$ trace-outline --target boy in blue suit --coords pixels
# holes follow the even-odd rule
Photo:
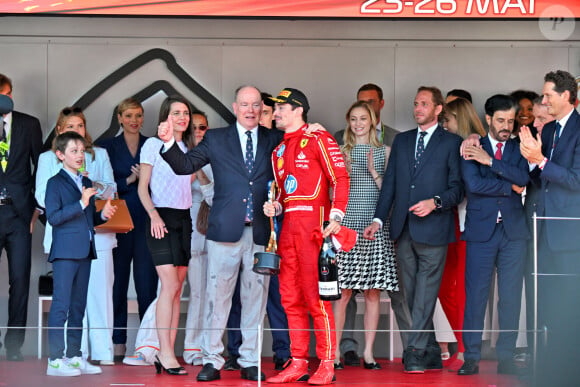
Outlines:
[[[466,256],[466,296],[463,340],[465,345],[465,361],[458,375],[471,375],[479,373],[483,324],[494,267],[497,267],[499,299],[499,322],[501,331],[496,346],[498,361],[498,374],[518,374],[521,370],[514,364],[513,353],[516,343],[527,240],[529,235],[521,194],[528,181],[528,163],[521,155],[517,141],[510,138],[514,126],[516,103],[511,97],[504,95],[494,95],[485,102],[486,120],[489,126],[488,135],[480,140],[481,146],[465,146],[462,173],[468,200],[465,227],[462,239],[467,241]]]
[[[50,354],[46,375],[59,376],[77,376],[81,374],[97,374],[102,372],[100,368],[92,365],[82,358],[80,350],[82,330],[82,322],[85,310],[91,262],[96,256],[94,241],[94,225],[103,223],[115,213],[116,209],[108,200],[101,212],[96,211],[94,196],[96,192],[91,180],[79,173],[78,169],[83,166],[85,155],[85,139],[77,132],[67,132],[58,136],[55,141],[55,154],[63,164],[63,168],[48,181],[45,201],[47,220],[53,227],[53,239],[48,260],[52,263],[54,282],[53,300],[49,314],[48,325],[50,329],[48,333]],[[64,327],[68,320],[68,327],[66,349],[66,357],[63,357],[65,348]]]

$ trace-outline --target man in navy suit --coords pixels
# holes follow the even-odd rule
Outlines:
[[[530,165],[530,177],[532,182],[539,190],[536,208],[538,216],[573,218],[572,220],[538,220],[538,296],[539,328],[546,326],[548,333],[547,347],[540,349],[539,373],[537,379],[540,385],[574,385],[580,377],[577,355],[580,344],[580,334],[578,334],[578,322],[580,318],[580,248],[578,220],[574,220],[580,218],[580,116],[574,108],[577,98],[577,84],[573,76],[568,72],[559,70],[545,75],[543,90],[543,104],[547,105],[549,112],[556,120],[545,125],[540,136],[532,137],[529,129],[525,127],[520,135],[522,155],[527,159]]]
[[[489,127],[488,135],[480,140],[481,146],[470,146],[465,148],[462,163],[462,174],[468,199],[465,229],[462,237],[466,242],[466,298],[463,339],[465,346],[465,362],[458,372],[460,376],[478,374],[481,354],[482,332],[485,314],[494,269],[497,266],[499,299],[499,323],[501,331],[496,346],[498,361],[498,373],[515,375],[518,371],[513,359],[517,336],[527,241],[529,234],[521,194],[528,181],[528,162],[521,156],[517,141],[510,138],[514,126],[516,103],[514,99],[505,95],[494,95],[485,102],[486,121]]]
[[[418,90],[414,103],[414,116],[419,128],[398,134],[394,140],[385,177],[372,224],[365,229],[364,237],[370,239],[391,213],[390,237],[397,242],[397,260],[400,268],[405,300],[408,304],[412,319],[411,330],[408,335],[408,343],[403,355],[405,373],[422,373],[426,370],[442,370],[441,353],[433,332],[424,332],[433,329],[432,319],[441,281],[448,244],[456,240],[453,208],[463,200],[463,187],[460,174],[459,146],[461,138],[444,130],[438,123],[443,112],[444,100],[439,88],[422,86]]]
[[[35,203],[33,191],[34,179],[31,163],[36,169],[38,159],[42,146],[42,131],[37,118],[15,111],[0,117],[0,140],[7,148],[0,151],[0,162],[2,166],[0,170],[0,255],[3,248],[7,251],[9,286],[8,327],[26,327],[31,265],[31,236],[37,215],[33,217],[35,210]],[[8,329],[5,339],[6,355],[8,361],[23,361],[21,350],[25,336],[25,329]],[[11,79],[0,73],[0,94],[12,97],[12,84]]]
[[[258,346],[258,334],[256,328],[263,320],[267,301],[269,278],[252,272],[254,253],[264,251],[269,239],[270,229],[269,220],[260,209],[254,210],[257,202],[259,206],[267,200],[267,184],[273,177],[270,157],[273,150],[283,138],[282,132],[265,128],[258,124],[261,115],[262,103],[260,91],[253,86],[243,86],[237,90],[233,107],[238,121],[230,126],[208,131],[200,144],[184,155],[173,141],[172,128],[164,123],[160,124],[158,135],[165,143],[162,155],[177,174],[190,174],[209,163],[214,173],[214,198],[208,221],[207,239],[208,243],[208,276],[205,326],[213,328],[205,337],[202,346],[204,367],[197,376],[197,381],[209,381],[220,379],[220,369],[224,366],[222,338],[231,306],[234,289],[240,272],[241,300],[242,307],[241,326],[243,339],[238,362],[241,368],[241,378],[255,381],[265,379],[264,373],[258,374],[258,360],[261,350]]]

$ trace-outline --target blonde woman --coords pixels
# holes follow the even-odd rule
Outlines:
[[[373,347],[379,318],[380,294],[382,290],[394,291],[398,290],[394,248],[388,234],[388,225],[377,232],[375,240],[359,238],[353,249],[348,252],[340,252],[338,256],[339,274],[342,291],[342,298],[334,303],[333,307],[337,334],[337,342],[340,342],[344,325],[346,305],[355,290],[364,292],[365,302],[364,326],[365,330],[365,346],[363,354],[364,368],[376,370],[381,368],[374,358]],[[379,143],[376,133],[376,120],[373,109],[365,101],[358,101],[351,106],[346,114],[347,126],[344,135],[344,144],[341,148],[350,174],[350,191],[347,209],[342,224],[362,234],[365,227],[371,223],[379,195],[383,175],[387,164],[390,148]],[[335,368],[341,368],[339,347],[335,357]]]

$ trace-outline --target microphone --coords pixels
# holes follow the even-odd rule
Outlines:
[[[0,115],[3,115],[9,113],[13,111],[13,99],[8,96],[1,94],[0,95]]]

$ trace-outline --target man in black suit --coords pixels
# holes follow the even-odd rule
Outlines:
[[[448,244],[455,241],[455,230],[453,208],[460,203],[464,196],[461,178],[459,153],[460,137],[444,130],[439,124],[439,118],[443,112],[444,100],[439,88],[422,86],[418,90],[414,103],[414,116],[419,128],[396,135],[394,140],[385,177],[373,221],[364,231],[364,238],[372,239],[391,212],[390,237],[397,242],[397,260],[402,275],[399,279],[402,283],[405,297],[412,317],[411,329],[415,332],[408,333],[408,343],[403,356],[405,373],[422,373],[426,370],[442,370],[440,350],[434,336],[432,319],[441,281]]]
[[[31,236],[36,219],[35,212],[35,203],[33,191],[34,179],[31,163],[36,167],[42,144],[42,132],[38,119],[26,114],[14,111],[0,117],[1,164],[0,173],[0,254],[5,248],[8,260],[9,295],[8,327],[26,327],[27,310],[30,282],[31,260]],[[21,350],[25,335],[25,329],[9,329],[4,340],[7,359],[11,361],[23,361]],[[12,97],[12,84],[11,79],[0,73],[0,94]]]
[[[580,340],[578,325],[580,318],[580,241],[578,235],[580,212],[580,115],[574,108],[577,98],[577,83],[569,72],[559,70],[545,75],[543,90],[543,103],[555,120],[545,125],[539,136],[533,137],[528,127],[521,128],[521,153],[530,163],[530,180],[538,190],[536,206],[537,215],[541,217],[568,218],[572,219],[538,219],[538,328],[547,327],[547,347],[539,348],[539,373],[537,377],[538,385],[574,385],[580,377],[577,356]]]
[[[202,345],[204,367],[197,376],[197,381],[212,381],[220,378],[220,369],[224,366],[222,338],[231,306],[235,285],[240,273],[240,292],[242,308],[241,325],[243,340],[239,350],[238,364],[241,368],[241,378],[255,381],[265,379],[264,373],[258,374],[258,360],[261,350],[258,346],[258,337],[261,333],[254,329],[263,322],[268,292],[269,277],[252,272],[254,252],[264,252],[269,239],[270,231],[269,220],[258,207],[267,200],[267,186],[273,175],[270,159],[273,150],[283,138],[283,132],[266,128],[258,125],[262,108],[261,92],[253,86],[243,86],[237,90],[233,106],[237,119],[235,124],[207,132],[202,142],[186,154],[182,153],[173,140],[172,128],[165,123],[160,124],[158,135],[165,143],[162,155],[177,174],[190,174],[209,163],[214,173],[214,196],[208,222],[208,276],[205,326],[213,328],[205,336]]]

